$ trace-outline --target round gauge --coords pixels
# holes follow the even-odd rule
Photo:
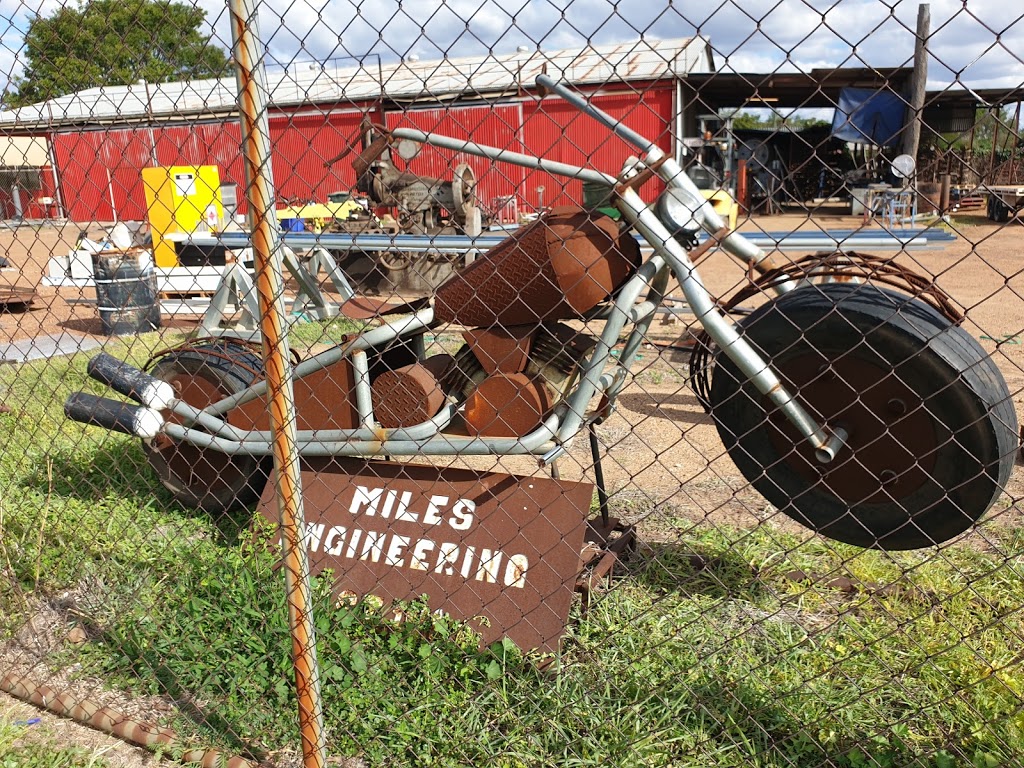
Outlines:
[[[658,214],[664,224],[672,231],[696,232],[700,230],[704,221],[703,208],[705,201],[687,190],[676,187],[671,187],[665,191],[659,199],[657,205]]]

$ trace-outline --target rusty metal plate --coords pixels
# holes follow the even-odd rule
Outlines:
[[[439,382],[455,361],[451,355],[443,354],[427,358],[420,362],[381,373],[372,383],[372,399],[375,418],[385,428],[409,427],[426,421],[438,414],[447,399]]]
[[[303,461],[302,476],[306,525],[304,536],[312,574],[333,568],[336,594],[376,595],[386,602],[429,596],[430,607],[471,623],[486,645],[506,636],[522,648],[556,652],[567,618],[577,577],[593,485],[539,477],[523,477],[478,471],[338,458],[310,459]],[[260,512],[275,524],[278,519],[274,482],[268,483],[260,504]]]
[[[0,286],[0,311],[25,311],[31,308],[31,305],[38,299],[38,295],[34,289],[26,287],[16,286]]]
[[[538,329],[534,324],[525,326],[497,327],[487,329],[465,330],[462,335],[487,374],[499,373],[512,374],[520,373],[526,368],[533,337]]]
[[[824,480],[831,493],[851,504],[879,504],[911,495],[933,478],[938,449],[950,436],[937,434],[931,415],[918,394],[895,372],[865,359],[855,351],[827,352],[810,350],[787,359],[784,378],[786,385],[817,413],[827,413],[832,423],[841,424],[848,433],[847,444],[852,449],[850,453],[825,466],[816,460],[789,422],[771,409],[765,427],[782,460],[806,478],[809,487]],[[824,366],[823,354],[836,354]]]
[[[535,324],[544,320],[569,319],[585,313],[607,298],[625,281],[641,263],[639,245],[628,232],[619,232],[617,224],[609,218],[566,206],[556,209],[516,232],[439,287],[435,294],[435,320],[473,327],[508,326]]]
[[[412,313],[429,306],[429,300],[421,299],[410,302],[394,302],[360,295],[353,297],[342,303],[339,310],[343,316],[356,320],[363,320],[398,313]]]
[[[354,429],[359,423],[354,394],[355,378],[349,359],[342,359],[334,364],[296,379],[293,386],[296,408],[297,430],[338,429]],[[265,397],[259,397],[234,408],[227,413],[229,423],[243,430],[269,430],[269,416]]]

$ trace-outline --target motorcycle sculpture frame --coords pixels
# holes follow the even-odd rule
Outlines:
[[[606,320],[604,330],[581,371],[575,388],[538,429],[524,436],[512,438],[464,437],[441,434],[458,409],[451,404],[430,421],[413,427],[384,430],[374,426],[366,351],[434,328],[433,310],[429,308],[361,334],[353,341],[310,358],[294,367],[298,379],[348,356],[355,373],[355,402],[362,426],[353,430],[322,430],[299,432],[298,447],[302,456],[538,455],[544,464],[555,461],[585,425],[589,403],[598,393],[612,402],[626,383],[630,363],[664,298],[670,275],[675,276],[693,313],[718,346],[786,416],[813,447],[821,463],[832,461],[846,439],[842,430],[819,424],[784,386],[771,367],[718,310],[685,249],[635,191],[639,178],[621,180],[600,172],[408,129],[393,130],[394,139],[407,139],[606,186],[614,191],[615,204],[655,252],[618,291],[613,303],[592,318]],[[179,399],[167,405],[170,411],[185,420],[185,424],[164,423],[161,430],[172,439],[231,454],[271,455],[272,450],[269,432],[244,432],[219,417],[234,407],[266,394],[266,383],[259,383],[200,411]],[[598,119],[643,152],[644,179],[654,172],[672,189],[682,190],[682,205],[691,204],[708,232],[721,233],[725,224],[680,167],[658,147],[588,104],[584,99],[543,74],[537,82],[575,104],[581,111]],[[766,254],[735,232],[722,238],[720,246],[757,269],[775,267]],[[632,325],[613,373],[608,371],[613,351],[627,322]],[[637,303],[646,288],[647,297]]]
[[[674,159],[653,143],[592,106],[584,97],[545,74],[536,79],[540,89],[555,93],[635,147],[640,156],[617,177],[589,169],[409,129],[397,129],[387,134],[392,142],[407,140],[546,172],[606,188],[626,224],[641,236],[654,251],[610,298],[585,317],[605,322],[602,332],[577,369],[564,396],[538,427],[521,436],[503,437],[445,432],[457,419],[462,402],[449,402],[433,417],[413,426],[383,428],[375,419],[370,377],[370,355],[399,342],[423,353],[423,334],[441,325],[429,307],[363,332],[349,341],[296,364],[293,375],[298,380],[347,359],[352,371],[356,428],[299,430],[297,448],[302,457],[352,456],[365,458],[418,456],[535,455],[543,467],[557,461],[579,433],[606,418],[628,379],[630,365],[675,277],[695,318],[729,365],[763,401],[764,409],[782,417],[811,463],[824,467],[850,459],[845,424],[819,422],[766,357],[747,337],[750,329],[725,317],[703,283],[687,248],[695,243],[699,228],[708,233],[701,251],[717,245],[759,273],[772,275],[771,287],[782,301],[808,281],[793,279],[769,255],[729,228]],[[233,456],[263,457],[273,455],[270,431],[242,429],[227,422],[228,411],[266,395],[267,384],[260,381],[200,409],[189,404],[166,384],[119,362],[90,367],[90,373],[144,405],[123,418],[115,412],[113,401],[68,403],[66,409],[72,418],[127,432],[148,441],[158,439]],[[990,456],[981,460],[986,482],[976,509],[969,512],[972,523],[993,501],[1013,465],[1007,444],[1018,428],[1005,383],[979,346],[962,362],[950,365],[955,378],[981,360],[992,369],[978,397],[987,421],[998,422],[984,438]],[[657,204],[644,203],[637,191],[641,184],[657,176],[666,186]],[[932,540],[915,534],[894,542],[894,548],[924,545]],[[863,541],[866,546],[885,546],[885,542],[855,533],[848,541]],[[951,323],[941,318],[933,323],[938,335]],[[590,433],[596,473],[600,473],[599,456]],[[611,354],[629,326],[619,355]],[[88,411],[97,407],[109,410],[105,418]],[[967,526],[953,523],[948,530],[958,532]],[[911,460],[903,474],[917,469]]]

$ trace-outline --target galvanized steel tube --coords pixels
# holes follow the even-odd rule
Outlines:
[[[429,328],[433,321],[433,309],[428,308],[402,319],[360,334],[347,345],[338,345],[300,363],[294,369],[293,378],[300,378],[320,370],[337,362],[353,351],[359,349],[367,349],[384,344],[405,335],[418,333]],[[262,381],[249,388],[221,400],[205,409],[209,414],[222,414],[237,406],[250,401],[266,393],[268,385],[266,381]]]
[[[399,439],[326,441],[321,439],[299,440],[299,448],[303,456],[359,456],[365,458],[388,455],[394,456],[431,455],[439,456],[470,455],[525,455],[545,453],[556,446],[554,438],[565,411],[563,407],[547,418],[543,424],[528,435],[521,437],[460,437],[440,434],[426,439],[412,440]],[[173,440],[191,443],[203,448],[208,448],[232,455],[270,455],[274,444],[265,440],[251,440],[235,441],[222,438],[177,424],[166,424],[163,432]]]
[[[633,190],[625,190],[621,197],[623,212],[651,244],[658,248],[673,269],[691,309],[713,340],[760,392],[771,400],[802,435],[812,443],[822,462],[831,461],[842,442],[842,436],[829,431],[817,422],[789,392],[767,362],[760,355],[720,313],[681,245],[671,236],[655,213],[651,211]]]
[[[431,419],[420,424],[408,427],[381,430],[365,428],[341,430],[299,430],[296,434],[299,443],[317,440],[325,441],[374,440],[383,434],[392,440],[421,440],[436,435],[451,423],[457,412],[457,405],[449,404]],[[254,430],[243,430],[229,424],[222,419],[199,410],[181,401],[175,401],[169,409],[184,420],[186,426],[197,426],[216,436],[237,442],[243,441],[262,440],[269,445],[272,440],[272,433],[268,431]]]
[[[610,187],[616,183],[615,177],[598,171],[540,158],[450,137],[402,128],[393,131],[392,135],[397,138],[410,140],[456,151],[475,155],[495,160],[546,171],[553,174],[606,185]]]

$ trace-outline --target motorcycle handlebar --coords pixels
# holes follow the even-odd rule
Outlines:
[[[683,190],[695,202],[703,217],[702,228],[710,234],[719,231],[726,223],[715,210],[710,202],[703,199],[701,192],[673,158],[667,157],[665,152],[653,142],[637,133],[590,103],[584,96],[546,74],[539,74],[535,81],[540,88],[553,92],[584,113],[596,119],[620,137],[645,153],[644,163],[668,185]],[[771,257],[736,231],[722,240],[721,245],[728,252],[762,272],[775,268],[777,264]],[[784,292],[792,289],[792,284],[786,282],[775,289]]]
[[[583,112],[598,120],[621,138],[647,153],[655,152],[660,154],[661,150],[656,144],[626,126],[621,122],[594,106],[580,94],[570,89],[547,74],[539,74],[536,79],[536,84],[542,88],[553,92]]]

